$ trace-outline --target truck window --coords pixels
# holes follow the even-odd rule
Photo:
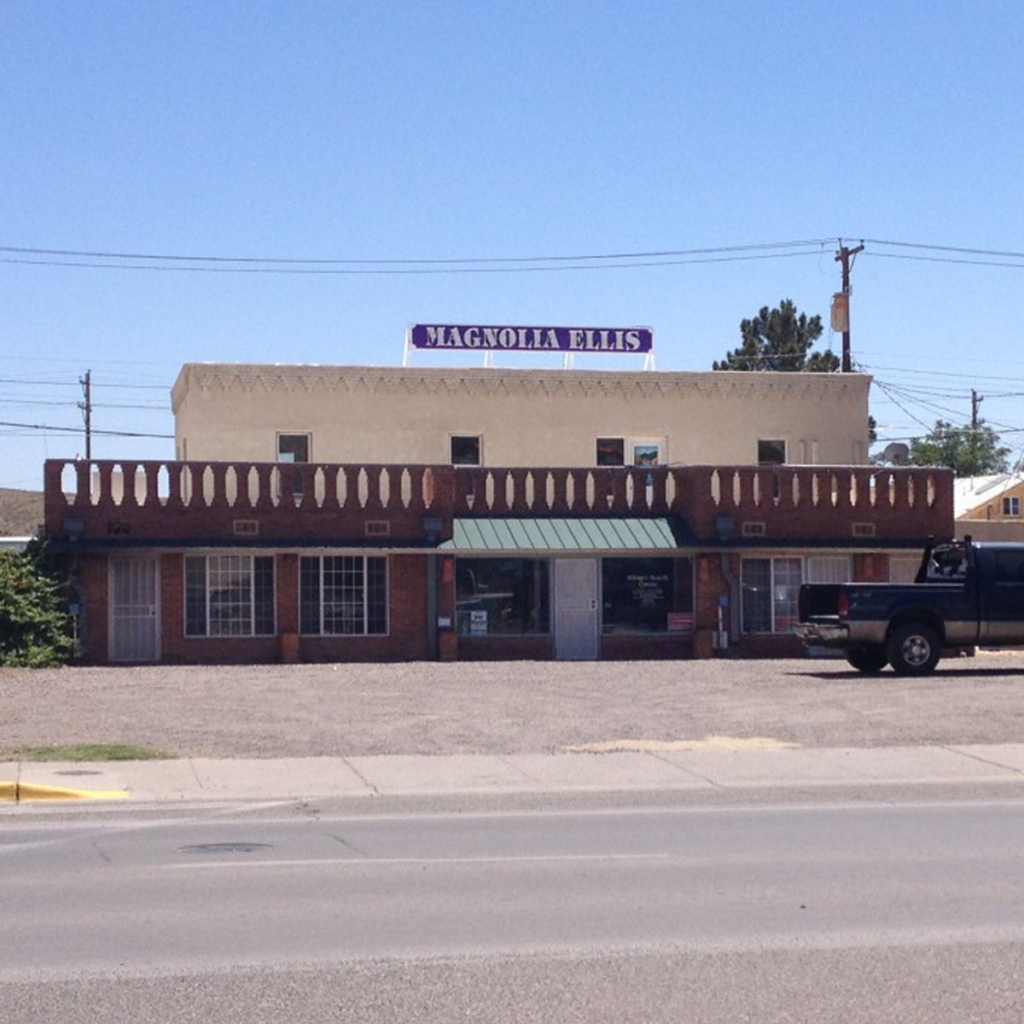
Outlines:
[[[1010,550],[1012,551],[997,551],[993,553],[992,574],[993,581],[997,583],[1024,583],[1024,551]]]

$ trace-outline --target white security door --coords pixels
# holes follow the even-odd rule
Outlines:
[[[156,559],[122,558],[110,560],[110,660],[116,662],[155,662],[159,659],[158,571]]]
[[[554,561],[555,577],[554,620],[555,626],[555,654],[559,660],[594,660],[599,654],[597,573],[598,563],[597,559],[559,559]]]

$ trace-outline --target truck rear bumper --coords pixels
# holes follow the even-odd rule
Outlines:
[[[829,647],[845,647],[850,645],[850,632],[848,624],[842,623],[831,624],[809,623],[801,623],[796,627],[795,632],[805,643]]]

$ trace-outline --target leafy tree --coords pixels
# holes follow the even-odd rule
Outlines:
[[[63,663],[71,653],[72,643],[68,633],[68,618],[64,610],[60,583],[47,575],[39,568],[31,555],[7,551],[0,553],[0,665],[38,667]]]
[[[999,444],[999,435],[981,419],[976,429],[969,425],[958,428],[943,420],[938,420],[927,436],[911,440],[910,448],[910,464],[918,466],[942,466],[952,468],[958,477],[968,477],[1007,472],[1009,449]]]
[[[713,363],[713,370],[837,372],[841,366],[841,360],[830,350],[811,353],[810,349],[823,332],[821,317],[799,313],[791,300],[786,299],[776,308],[763,307],[753,319],[744,319],[740,325],[742,344],[723,359]]]

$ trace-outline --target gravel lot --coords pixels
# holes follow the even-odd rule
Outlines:
[[[1024,654],[981,654],[974,658],[945,661],[931,679],[905,681],[890,672],[867,678],[832,660],[599,663],[491,663],[211,667],[76,668],[39,671],[0,669],[0,760],[28,747],[67,743],[134,743],[185,756],[213,757],[556,752],[572,746],[619,740],[698,740],[710,735],[765,738],[807,746],[863,746],[1024,742]]]

